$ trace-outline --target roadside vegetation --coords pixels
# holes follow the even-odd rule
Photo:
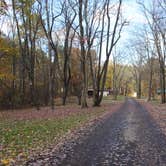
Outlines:
[[[16,162],[20,164],[27,160],[29,157],[39,153],[51,147],[56,145],[66,134],[86,124],[92,120],[102,115],[106,112],[110,112],[112,107],[115,104],[106,104],[102,107],[97,108],[89,107],[88,109],[82,110],[79,107],[67,106],[65,108],[60,106],[58,107],[56,113],[48,108],[43,108],[39,111],[35,111],[32,109],[19,110],[4,112],[0,112],[0,154],[1,164],[8,165]]]

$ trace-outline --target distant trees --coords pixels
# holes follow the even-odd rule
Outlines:
[[[1,99],[8,98],[11,104],[10,105],[7,99],[5,105],[13,108],[21,106],[36,106],[38,109],[40,105],[51,105],[52,109],[54,109],[55,99],[58,96],[62,98],[62,104],[65,105],[69,95],[73,94],[78,97],[78,102],[82,108],[87,108],[87,97],[88,85],[94,88],[93,106],[99,106],[102,100],[103,95],[103,91],[105,87],[107,73],[109,61],[113,49],[119,40],[123,26],[125,25],[125,20],[123,20],[121,10],[122,0],[119,0],[115,3],[108,0],[104,0],[104,3],[97,0],[93,1],[87,0],[71,0],[61,1],[47,0],[43,1],[39,0],[36,1],[32,0],[27,1],[13,0],[5,1],[5,0],[0,3],[0,12],[1,22],[7,26],[2,20],[6,18],[11,26],[8,27],[9,35],[5,34],[2,38],[2,30],[0,37],[1,46],[0,51],[0,64],[7,62],[5,68],[0,71],[1,90],[5,92],[10,92],[6,95],[1,93]],[[103,49],[105,49],[105,60],[102,62],[103,53]],[[7,81],[7,76],[8,72],[10,76],[10,82]],[[9,71],[4,74],[5,69]],[[106,43],[106,48],[104,48],[104,43]],[[7,91],[5,87],[9,87]]]
[[[14,90],[13,80],[14,81],[16,80],[15,73],[15,71],[13,71],[13,67],[12,64],[14,55],[16,59],[18,51],[16,47],[15,49],[13,46],[13,42],[9,40],[9,39],[2,36],[0,36],[0,92],[0,101],[1,105],[6,106],[6,102],[11,108],[14,101],[14,97],[12,93]]]
[[[136,86],[137,98],[141,98],[143,94],[147,96],[147,100],[150,101],[152,96],[152,91],[154,72],[154,62],[156,57],[155,54],[154,50],[153,45],[150,41],[149,35],[145,26],[143,30],[142,28],[140,32],[135,33],[136,38],[134,39],[133,37],[132,49],[131,54],[133,66],[133,71],[132,69],[133,76],[135,79]],[[146,86],[143,85],[146,84]]]
[[[142,90],[142,83],[143,77],[144,67],[145,59],[146,61],[145,51],[141,44],[139,44],[137,43],[135,47],[135,52],[133,52],[133,75],[135,78],[136,86],[137,98],[139,99],[141,98]]]
[[[16,23],[17,33],[18,38],[19,42],[18,41],[19,46],[19,50],[21,55],[20,72],[20,91],[22,98],[24,104],[25,90],[26,92],[26,85],[25,81],[26,73],[27,72],[29,78],[29,82],[28,84],[30,91],[30,101],[32,105],[36,105],[36,100],[34,99],[38,98],[35,95],[35,73],[36,45],[37,35],[39,28],[39,18],[38,7],[34,6],[34,1],[30,1],[22,2],[24,1],[17,2],[14,0],[12,0],[13,15]],[[20,17],[21,14],[21,19]]]
[[[134,87],[132,71],[133,71],[133,67],[130,65],[123,64],[122,62],[114,61],[110,61],[108,68],[108,70],[106,82],[106,89],[110,90],[111,95],[113,96],[113,100],[117,100],[119,95],[122,95],[127,96],[132,95],[133,91],[134,91],[133,88]]]
[[[4,0],[0,2],[0,24],[7,27],[8,34],[0,30],[0,64],[4,67],[0,67],[0,91],[1,89],[0,99],[3,106],[13,108],[21,106],[36,106],[38,109],[40,105],[50,105],[53,110],[56,97],[60,97],[64,106],[69,96],[74,95],[78,97],[78,103],[83,108],[88,107],[87,100],[87,95],[88,87],[93,88],[93,105],[98,106],[102,103],[104,87],[113,88],[114,100],[120,92],[127,96],[131,91],[132,81],[134,77],[138,99],[145,93],[149,101],[154,95],[154,89],[160,87],[161,93],[161,103],[166,102],[165,87],[165,63],[166,59],[165,32],[165,0],[152,1],[151,8],[147,8],[140,0],[139,3],[146,18],[147,23],[138,35],[137,33],[137,39],[132,40],[133,46],[131,45],[133,58],[132,61],[133,66],[122,64],[120,59],[119,50],[114,54],[112,53],[121,37],[122,31],[127,22],[122,15],[122,0],[111,1],[107,0],[102,1],[98,0],[91,1],[89,0],[62,0],[58,1],[50,0],[31,0],[27,1],[13,0],[6,1]],[[155,76],[159,73],[159,80]],[[112,55],[112,61],[109,60]]]
[[[166,4],[165,0],[161,0],[157,1],[151,1],[151,7],[149,8],[143,3],[140,1],[138,1],[143,11],[144,15],[146,18],[148,26],[148,34],[146,37],[146,50],[149,52],[151,45],[153,45],[153,52],[150,53],[153,54],[157,55],[158,60],[159,64],[159,73],[161,97],[161,103],[165,103],[166,101],[166,97],[165,93],[166,89],[165,70],[166,54],[166,42],[165,29],[166,25],[165,23],[166,19],[165,14],[166,16]],[[149,100],[150,98],[150,90],[149,92]],[[149,85],[149,89],[150,87],[152,85]],[[148,65],[153,65],[151,64],[150,64]],[[151,75],[152,77],[152,72]]]
[[[122,65],[122,59],[124,59],[123,54],[119,52],[117,54],[116,48],[115,51],[113,54],[113,58],[112,63],[113,61],[112,76],[113,78],[112,79],[113,95],[114,100],[117,100],[117,97],[120,92],[120,89],[122,85],[124,79],[125,71],[126,67],[127,67],[126,65]]]

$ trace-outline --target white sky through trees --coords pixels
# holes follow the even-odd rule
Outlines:
[[[129,23],[128,25],[123,28],[122,32],[121,37],[118,43],[118,46],[117,46],[119,49],[126,50],[128,43],[133,35],[133,32],[140,28],[142,26],[147,23],[146,20],[146,19],[141,11],[139,4],[136,2],[139,0],[123,0],[122,4],[122,12],[123,18],[127,20]],[[2,16],[0,19],[0,30],[4,33],[8,35],[10,31],[10,20],[9,22],[6,18],[4,22],[4,20]],[[11,4],[11,0],[6,0],[7,4],[10,6]],[[105,49],[103,46],[103,60],[105,56]],[[143,2],[147,5],[146,6],[148,5],[148,0],[145,0],[141,2]]]

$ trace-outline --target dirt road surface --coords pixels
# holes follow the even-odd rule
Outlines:
[[[38,159],[27,162],[27,165],[31,165],[35,166],[44,165],[52,166],[56,165],[61,166],[166,166],[166,137],[162,133],[159,127],[143,106],[134,100],[132,99],[127,99],[121,107],[116,112],[111,115],[107,117],[101,122],[95,126],[94,130],[89,130],[85,136],[81,137],[75,142],[65,147],[57,153],[53,153],[44,158],[42,156]]]

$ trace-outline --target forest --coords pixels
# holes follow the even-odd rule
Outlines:
[[[55,98],[61,98],[61,104],[65,105],[69,96],[76,96],[78,101],[82,108],[87,107],[87,92],[89,88],[93,88],[93,105],[98,106],[101,104],[104,90],[108,88],[116,99],[119,94],[126,96],[136,92],[138,98],[145,97],[149,100],[154,99],[160,95],[162,104],[166,102],[165,95],[165,39],[165,2],[156,1],[149,10],[142,2],[138,2],[148,23],[135,32],[128,47],[127,54],[119,49],[118,44],[122,34],[123,29],[130,24],[128,20],[123,17],[123,6],[121,0],[115,3],[105,0],[104,3],[97,0],[92,2],[87,0],[83,1],[68,0],[56,2],[52,0],[38,1],[30,0],[16,0],[8,1],[2,0],[0,4],[0,11],[1,27],[3,27],[0,32],[0,107],[11,109],[32,106],[38,107],[50,105],[54,110]],[[122,63],[128,56],[131,59],[129,63]]]

